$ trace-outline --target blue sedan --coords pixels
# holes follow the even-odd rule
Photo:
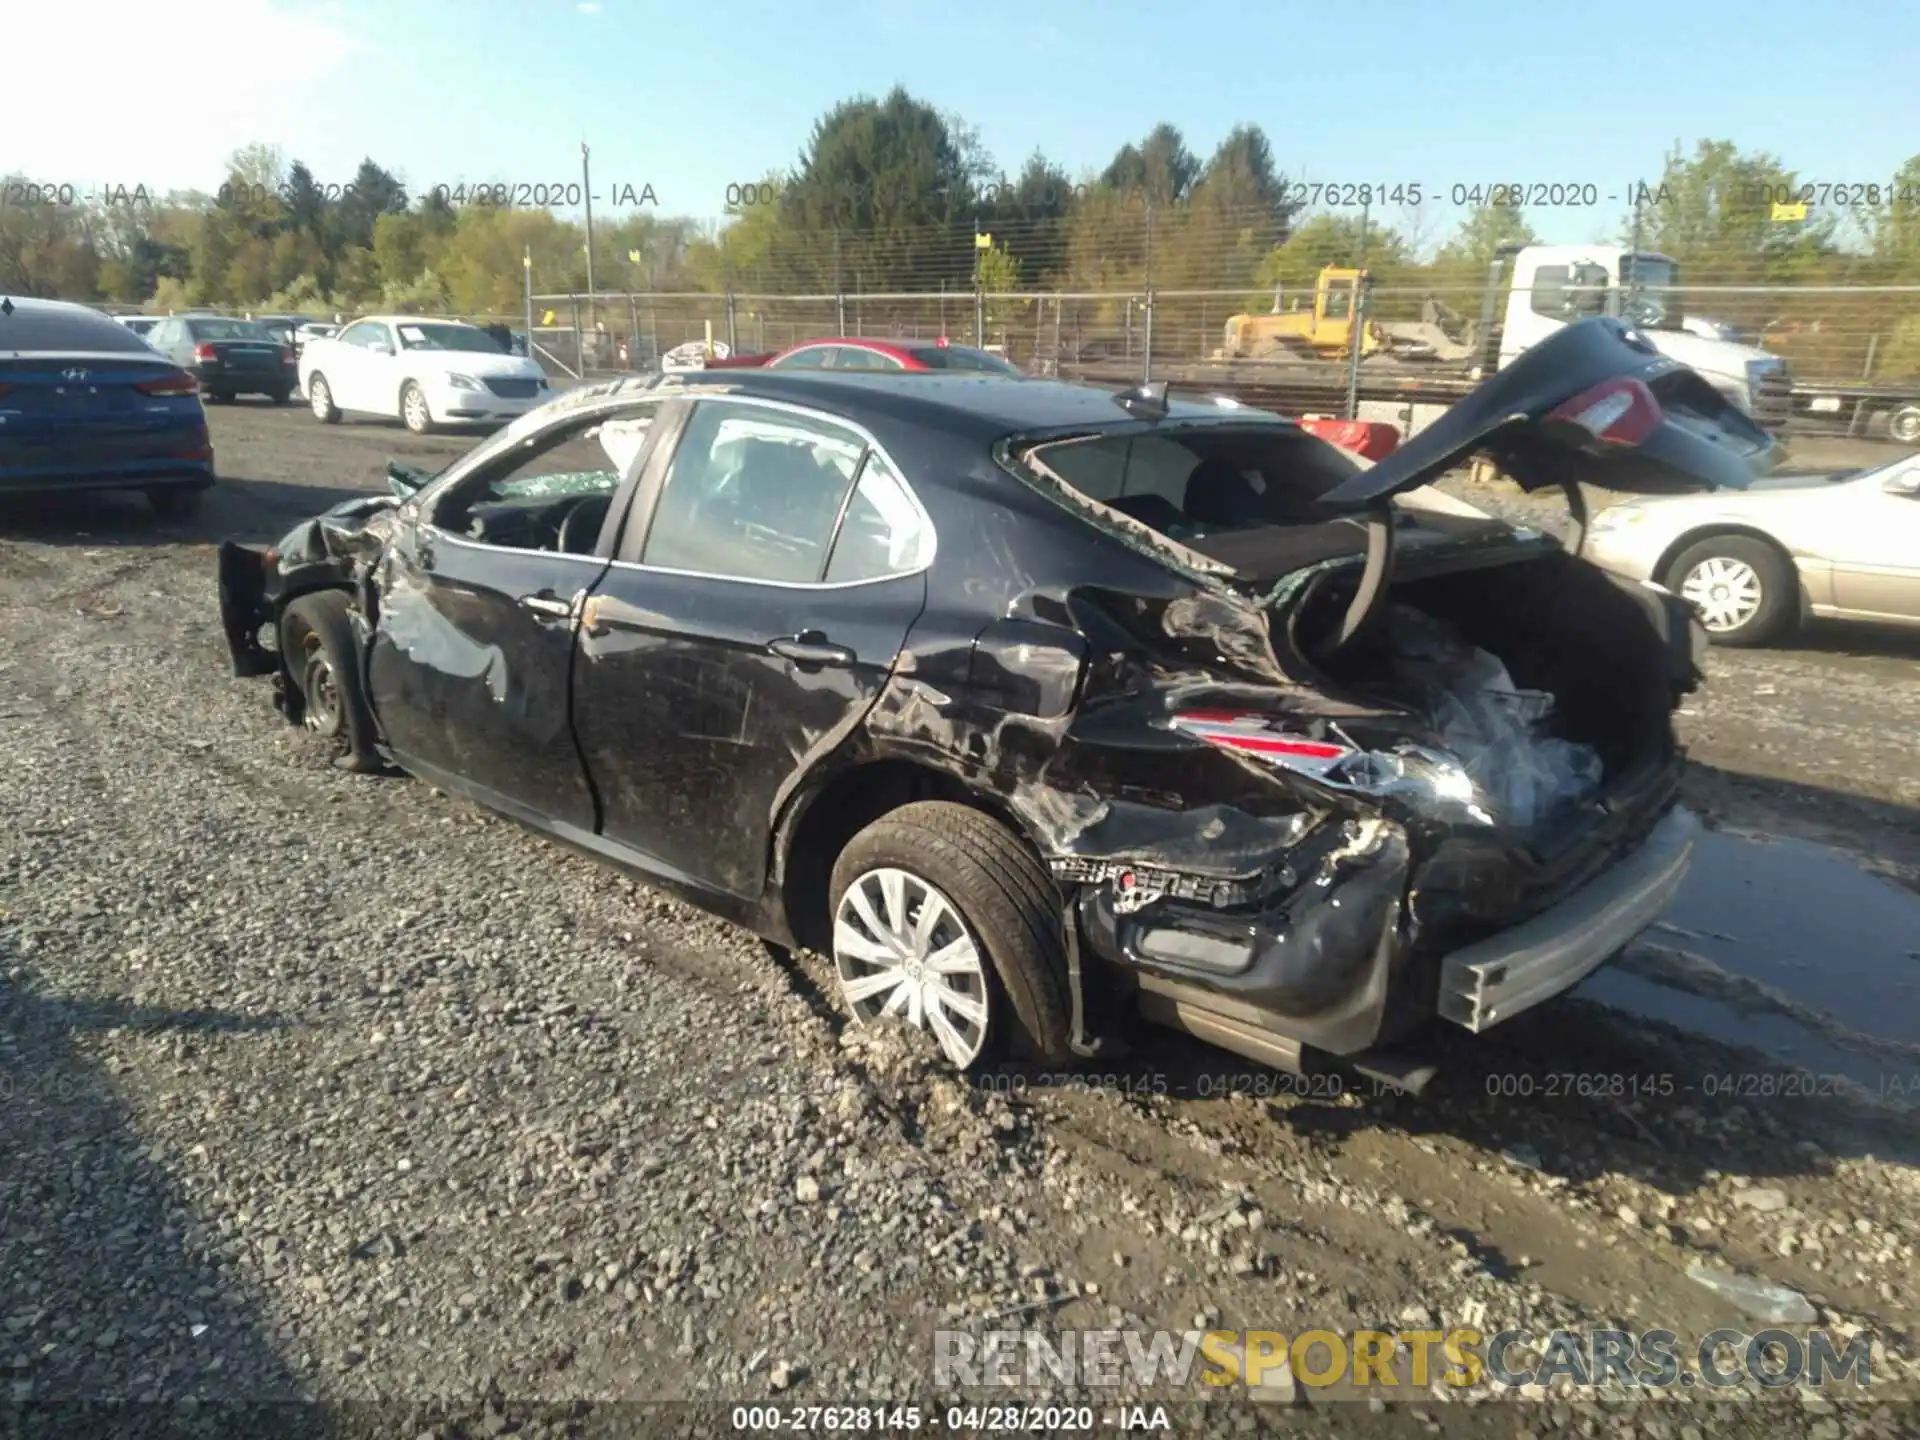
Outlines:
[[[116,321],[86,306],[58,301],[0,297],[0,497],[107,489],[141,489],[162,517],[187,514],[215,481],[214,458],[197,380]]]

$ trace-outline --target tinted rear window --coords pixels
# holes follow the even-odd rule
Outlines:
[[[982,350],[960,346],[931,346],[911,351],[917,362],[931,369],[980,372],[1004,375],[1021,375],[1017,368],[1002,358]]]
[[[1227,530],[1319,523],[1359,507],[1328,507],[1319,498],[1356,472],[1357,465],[1342,449],[1293,427],[1250,429],[1161,430],[1150,433],[1105,436],[1038,446],[1031,453],[1081,493],[1180,539]]]
[[[154,352],[134,333],[108,316],[87,309],[44,309],[18,304],[10,316],[0,316],[0,351],[54,351],[124,353],[152,358]]]
[[[270,343],[275,339],[262,325],[247,321],[215,319],[191,321],[188,327],[192,338],[198,341],[247,341],[259,343]]]

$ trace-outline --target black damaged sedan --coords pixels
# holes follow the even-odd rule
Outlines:
[[[954,1066],[1112,1052],[1138,1015],[1287,1068],[1313,1049],[1418,1084],[1421,1031],[1439,1022],[1481,1030],[1573,986],[1657,916],[1686,872],[1695,822],[1674,804],[1681,762],[1671,711],[1699,683],[1703,635],[1684,602],[1656,587],[1622,584],[1578,557],[1581,481],[1650,491],[1745,485],[1777,455],[1769,438],[1698,377],[1608,318],[1571,325],[1491,380],[1384,462],[1370,468],[1275,416],[1230,405],[995,377],[744,371],[622,379],[556,398],[431,478],[392,466],[392,495],[352,500],[298,527],[272,549],[221,548],[221,607],[237,673],[272,676],[281,712],[335,741],[348,768],[398,767],[683,896],[776,942],[831,955],[850,1012],[924,1028]],[[1529,488],[1558,488],[1575,508],[1571,546],[1433,497],[1425,482],[1478,453]]]

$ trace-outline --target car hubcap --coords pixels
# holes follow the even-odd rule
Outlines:
[[[338,688],[331,666],[317,647],[308,657],[303,676],[304,716],[306,727],[323,736],[331,738],[339,734],[341,728],[342,710]]]
[[[1752,567],[1738,560],[1723,556],[1705,559],[1689,572],[1682,585],[1682,595],[1699,609],[1703,623],[1710,632],[1723,632],[1735,629],[1750,621],[1761,605],[1763,592],[1759,577]]]
[[[315,414],[324,418],[330,408],[330,391],[323,381],[315,381],[312,388],[311,405]]]
[[[989,1013],[987,984],[981,952],[956,908],[941,892],[910,872],[884,867],[862,874],[844,893],[834,925],[834,955],[840,982],[850,1010],[863,1023],[890,1016],[932,1033],[949,1062],[963,1070],[979,1056],[986,1042]]]
[[[406,403],[406,413],[408,424],[415,429],[424,428],[426,421],[426,411],[423,399],[418,391],[409,391]]]

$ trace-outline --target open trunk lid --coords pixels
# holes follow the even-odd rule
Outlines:
[[[1420,487],[1478,454],[1486,454],[1526,490],[1589,484],[1622,491],[1669,493],[1718,488],[1745,488],[1785,455],[1777,442],[1694,371],[1658,352],[1650,340],[1611,317],[1593,317],[1563,328],[1475,389],[1404,446],[1320,497],[1326,505],[1363,505]]]

